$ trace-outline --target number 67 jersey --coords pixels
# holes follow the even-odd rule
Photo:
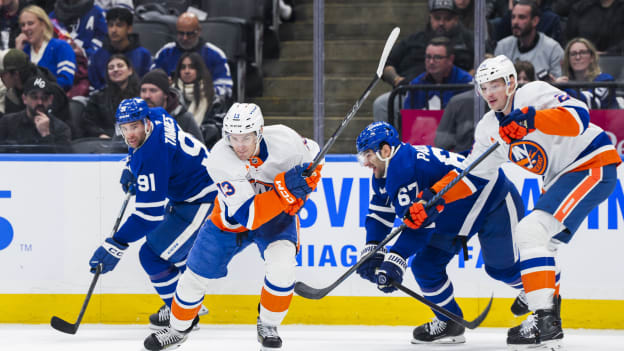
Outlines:
[[[209,175],[206,166],[207,159],[209,152],[203,144],[193,137],[182,130],[174,119],[163,108],[150,108],[148,117],[152,125],[152,131],[141,146],[135,149],[129,147],[128,160],[128,165],[137,182],[136,189],[136,209],[119,230],[115,236],[128,242],[135,241],[155,228],[164,218],[165,205],[168,199],[170,203],[212,203],[216,195],[216,187]]]

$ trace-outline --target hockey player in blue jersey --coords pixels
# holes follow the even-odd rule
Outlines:
[[[478,233],[485,270],[490,277],[505,283],[515,289],[522,289],[517,250],[512,239],[512,230],[525,212],[520,194],[500,170],[496,182],[489,186],[484,186],[488,182],[470,175],[465,176],[476,190],[473,195],[461,201],[447,205],[441,216],[419,229],[405,228],[389,251],[382,249],[358,268],[357,273],[365,279],[377,284],[379,289],[386,293],[397,290],[393,285],[380,283],[391,281],[402,282],[409,256],[415,255],[410,267],[416,280],[427,299],[461,317],[462,312],[454,298],[453,286],[446,272],[446,266],[472,236]],[[438,178],[453,169],[461,171],[462,156],[442,149],[424,145],[414,146],[400,142],[397,131],[387,122],[374,122],[365,128],[356,139],[358,156],[362,165],[373,169],[372,183],[374,192],[366,219],[366,244],[360,255],[367,255],[390,232],[396,217],[402,218],[416,197],[429,198],[433,196],[428,189]],[[435,316],[433,320],[414,329],[412,343],[465,343],[463,326],[434,311]]]
[[[101,263],[103,274],[114,269],[131,242],[147,237],[139,252],[140,262],[157,292],[165,303],[159,312],[149,317],[151,326],[159,328],[168,326],[169,309],[178,280],[185,267],[185,261],[199,229],[210,213],[216,194],[216,187],[208,173],[206,162],[209,153],[204,145],[182,130],[171,116],[162,108],[150,108],[140,97],[121,101],[116,113],[116,127],[129,147],[127,167],[122,173],[121,182],[124,190],[136,193],[136,208],[122,226],[96,250],[89,262],[92,271]],[[167,322],[164,326],[162,320],[166,314]]]

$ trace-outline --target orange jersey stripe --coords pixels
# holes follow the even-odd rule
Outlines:
[[[580,128],[579,123],[575,117],[564,107],[558,107],[554,108],[536,111],[535,120],[535,128],[548,135],[571,136],[575,136],[579,135],[581,131]]]
[[[547,271],[538,271],[522,275],[522,280],[525,292],[527,293],[541,289],[549,288],[551,289],[555,289],[555,272],[549,270]]]
[[[602,168],[594,168],[590,170],[590,171],[588,176],[577,186],[575,190],[566,197],[554,214],[554,216],[558,221],[563,222],[565,218],[569,215],[576,206],[580,200],[581,200],[586,196],[588,192],[592,190],[597,183],[601,180],[602,176]]]
[[[277,296],[270,293],[262,287],[261,296],[261,303],[263,307],[272,312],[282,312],[287,311],[290,305],[294,293],[284,296]]]
[[[247,231],[246,227],[242,226],[235,229],[228,228],[223,222],[221,217],[222,211],[220,204],[217,197],[214,202],[214,206],[211,214],[210,219],[217,227],[223,231],[231,232],[235,232],[235,233]]]
[[[268,191],[257,195],[255,195],[253,203],[254,219],[250,229],[252,230],[256,229],[265,223],[269,221],[281,213],[286,207],[280,199],[278,194],[274,191]]]
[[[449,189],[442,197],[447,203],[462,199],[468,196],[472,195],[473,192],[467,184],[462,180]],[[432,188],[436,194],[438,193],[452,181],[459,173],[455,170],[453,170],[448,173],[440,180],[433,185]]]
[[[589,160],[577,167],[570,171],[572,172],[581,171],[594,168],[598,168],[606,165],[613,164],[618,164],[623,163],[618,153],[615,149],[611,149],[600,153],[596,155]]]
[[[176,300],[174,298],[172,302],[171,309],[172,313],[178,320],[185,321],[193,320],[197,314],[201,307],[201,303],[197,307],[190,309],[186,309],[177,304]]]

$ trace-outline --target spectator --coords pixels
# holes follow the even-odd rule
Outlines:
[[[10,147],[4,151],[38,152],[69,152],[71,135],[69,126],[52,115],[50,109],[53,99],[53,91],[44,77],[34,75],[26,83],[22,98],[26,108],[22,111],[4,115],[0,120],[0,145],[16,145],[18,148]]]
[[[72,39],[85,51],[87,58],[91,59],[92,55],[100,48],[107,34],[107,29],[103,11],[99,6],[95,6],[93,0],[57,0],[55,4],[54,9],[50,14],[50,19],[58,24],[63,29],[67,31]]]
[[[519,60],[514,63],[515,68],[517,73],[518,85],[520,87],[529,82],[536,81],[535,70],[531,62]]]
[[[30,61],[28,57],[23,51],[16,49],[8,49],[1,58],[0,67],[0,76],[7,90],[4,108],[5,113],[19,112],[26,108],[22,98],[25,84],[32,76],[40,76],[46,78],[49,82],[48,87],[52,92],[54,96],[52,106],[53,114],[61,118],[64,122],[69,123],[69,116],[68,99],[63,89],[57,84],[52,82],[57,78],[45,68],[37,66]]]
[[[537,15],[539,18],[539,22],[537,26],[537,31],[545,34],[556,41],[562,44],[563,40],[561,30],[562,26],[560,17],[552,10],[548,1],[536,0],[528,0],[536,3],[538,10]],[[495,25],[496,41],[513,34],[512,33],[512,23],[511,19],[513,6],[514,2],[509,1],[509,7],[500,20],[494,21]]]
[[[89,92],[88,69],[89,60],[87,58],[84,49],[73,40],[68,32],[59,26],[53,26],[54,32],[56,38],[66,41],[71,47],[75,55],[76,61],[76,68],[74,76],[74,81],[72,87],[67,91],[67,95],[70,99],[74,97],[84,97],[88,96]]]
[[[563,50],[559,44],[553,39],[537,31],[537,26],[540,20],[539,14],[539,10],[536,3],[530,0],[518,0],[513,7],[512,12],[512,31],[513,35],[500,40],[497,44],[495,51],[495,56],[504,55],[508,57],[511,61],[522,60],[532,62],[535,68],[537,78],[541,80],[553,80],[561,75],[561,67],[560,63],[563,57]]]
[[[108,29],[108,36],[103,45],[93,56],[89,68],[89,80],[93,89],[101,89],[105,84],[105,78],[107,70],[107,63],[111,55],[117,53],[121,53],[130,59],[135,72],[140,78],[149,71],[152,61],[150,52],[139,44],[139,38],[138,34],[132,33],[133,15],[131,11],[123,7],[117,7],[107,11],[106,18]]]
[[[15,38],[20,34],[19,23],[19,14],[23,8],[27,6],[29,2],[28,0],[2,0],[0,3],[0,50],[5,50],[11,48],[15,48]]]
[[[152,68],[162,68],[168,75],[172,74],[182,53],[188,51],[197,52],[203,57],[204,61],[212,76],[215,93],[224,101],[231,98],[233,84],[226,56],[222,50],[213,44],[205,41],[200,36],[200,27],[198,19],[196,15],[190,12],[186,12],[180,15],[176,24],[177,34],[177,41],[165,44],[157,53]]]
[[[201,131],[192,114],[188,112],[181,102],[182,98],[178,90],[169,86],[169,78],[163,70],[156,69],[147,73],[140,82],[140,97],[147,103],[150,108],[157,107],[162,107],[174,118],[182,129],[193,136],[202,143],[204,142]]]
[[[567,18],[573,5],[583,0],[553,0],[552,3],[552,10],[561,17],[563,18]]]
[[[107,73],[105,78],[106,84],[102,89],[93,93],[90,97],[81,119],[85,137],[99,137],[105,139],[109,139],[115,135],[115,113],[120,102],[125,99],[136,97],[139,95],[139,78],[134,71],[132,64],[127,56],[120,54],[114,54],[108,59],[107,66]]]
[[[427,43],[433,38],[439,36],[444,36],[450,39],[455,55],[455,65],[467,71],[472,70],[474,57],[473,50],[473,34],[461,25],[458,18],[453,0],[434,0],[429,3],[430,9],[429,20],[424,31],[413,34],[399,42],[392,50],[389,56],[384,69],[382,79],[391,85],[393,89],[401,85],[407,84],[414,78],[425,70],[424,58]],[[387,92],[376,98],[373,105],[373,113],[375,121],[388,121],[388,99],[391,92]],[[398,103],[395,99],[395,112],[399,109]]]
[[[455,7],[459,17],[460,21],[465,28],[472,30],[474,30],[474,0],[454,0]]]
[[[201,57],[197,52],[187,52],[182,54],[181,58],[173,75],[173,86],[182,92],[183,97],[189,112],[193,114],[196,123],[200,126],[206,146],[210,148],[220,139],[221,135],[222,122],[224,114],[227,110],[224,102],[214,95],[210,73],[205,66]]]
[[[620,43],[624,38],[624,0],[596,0],[592,1],[584,0],[577,3],[571,7],[566,28],[566,39],[569,40],[573,38],[580,37],[585,38],[595,45],[596,49],[600,52],[606,51],[611,47]]]
[[[444,37],[437,37],[432,39],[426,48],[425,61],[425,72],[421,74],[410,82],[410,85],[427,84],[443,84],[470,83],[473,77],[467,72],[459,68],[454,65],[454,55],[452,47],[448,38]],[[409,109],[424,109],[439,110],[444,108],[452,96],[459,92],[455,90],[438,91],[440,90],[410,90],[408,93],[404,103],[404,108]]]
[[[606,73],[601,73],[599,62],[599,55],[595,47],[591,42],[584,38],[574,38],[567,43],[564,53],[564,58],[562,63],[563,75],[555,81],[560,83],[573,82],[595,82],[614,81],[614,77]],[[615,96],[614,91],[604,87],[599,88],[587,89],[581,89],[579,94],[579,90],[575,89],[565,89],[567,94],[586,103],[590,109],[595,109],[618,108]]]
[[[76,60],[74,52],[71,46],[66,42],[59,39],[53,38],[53,26],[44,10],[37,6],[32,5],[24,8],[20,15],[20,23],[21,33],[16,39],[16,48],[22,50],[27,53],[31,61],[37,65],[48,69],[56,78],[57,83],[65,90],[69,90],[73,84],[76,67]]]

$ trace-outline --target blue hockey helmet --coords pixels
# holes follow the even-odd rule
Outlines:
[[[115,114],[116,124],[123,124],[145,119],[148,114],[149,108],[147,104],[143,99],[139,98],[130,98],[122,101],[119,105]]]
[[[393,126],[386,122],[378,121],[379,122],[374,122],[367,126],[359,135],[356,140],[356,145],[358,153],[361,153],[369,149],[373,150],[374,152],[378,152],[383,144],[385,143],[392,147],[398,146],[401,143],[399,137],[398,133]]]

